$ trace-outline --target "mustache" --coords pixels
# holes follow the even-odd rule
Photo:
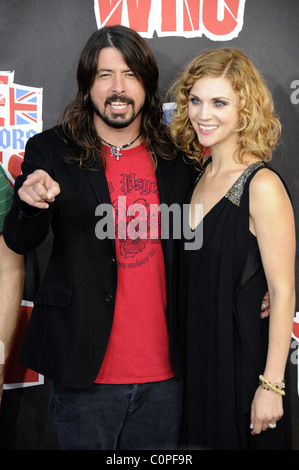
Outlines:
[[[135,103],[133,99],[125,96],[126,95],[120,95],[115,93],[109,97],[105,100],[105,105],[107,105],[113,102],[117,102],[118,101],[120,102],[134,105]]]

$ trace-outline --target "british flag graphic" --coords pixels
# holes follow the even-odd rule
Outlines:
[[[39,110],[40,112],[39,99],[40,90],[32,90],[32,89],[16,85],[9,88],[10,121],[11,126],[17,125],[36,124],[40,119]]]
[[[14,83],[14,72],[0,72],[0,161],[6,172],[10,183],[13,187],[16,176],[21,172],[21,165],[20,156],[24,156],[24,151],[27,140],[33,135],[42,131],[42,107],[43,89],[26,86]]]

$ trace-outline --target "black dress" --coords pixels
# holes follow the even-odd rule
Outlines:
[[[181,264],[179,298],[181,322],[186,331],[184,335],[186,339],[186,384],[181,446],[186,449],[282,449],[290,447],[289,437],[284,430],[285,417],[279,421],[275,430],[268,430],[257,436],[250,436],[250,408],[255,391],[258,386],[258,376],[263,373],[266,358],[268,331],[268,319],[261,320],[261,303],[268,289],[256,239],[249,229],[249,182],[258,170],[269,166],[262,162],[256,162],[245,170],[226,194],[205,216],[195,230],[203,230],[203,243],[200,250],[185,250],[182,245],[179,256]],[[196,184],[211,160],[210,157],[198,178],[189,196],[189,203]]]

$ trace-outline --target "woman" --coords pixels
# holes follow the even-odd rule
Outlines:
[[[189,160],[201,169],[190,195],[190,213],[189,222],[193,231],[202,230],[203,244],[199,250],[180,250],[181,266],[180,295],[181,317],[186,323],[186,387],[182,441],[184,448],[231,449],[281,449],[289,447],[283,406],[285,370],[290,343],[295,303],[294,280],[295,236],[293,212],[288,194],[280,178],[267,164],[280,135],[280,124],[274,113],[272,97],[259,73],[249,59],[241,52],[235,49],[222,48],[203,53],[190,64],[172,88],[177,105],[170,128],[173,139]],[[271,301],[270,320],[260,318],[260,307],[263,295],[268,289]],[[211,153],[206,156],[207,147]]]

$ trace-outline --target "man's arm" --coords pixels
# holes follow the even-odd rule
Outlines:
[[[270,313],[270,298],[268,290],[263,299],[263,300],[261,308],[261,319],[269,317]]]
[[[4,363],[9,355],[18,319],[23,292],[24,278],[24,260],[23,256],[15,253],[8,248],[5,242],[2,234],[0,234],[0,337],[2,354],[0,366],[0,404],[2,399],[5,367]]]

